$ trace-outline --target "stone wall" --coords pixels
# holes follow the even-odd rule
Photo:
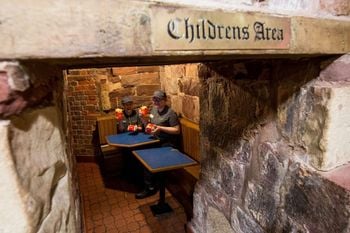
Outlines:
[[[167,95],[169,96],[169,100],[170,104],[174,110],[181,116],[193,121],[197,123],[199,122],[199,98],[200,84],[198,75],[198,71],[199,63],[193,64],[168,65],[161,68],[160,76],[161,84],[162,89],[166,91]]]
[[[94,150],[92,142],[93,132],[96,127],[96,117],[108,114],[114,114],[114,109],[118,107],[122,107],[121,100],[124,96],[133,96],[135,107],[151,104],[151,97],[155,89],[160,89],[159,70],[158,66],[142,66],[138,67],[119,67],[111,68],[89,69],[68,70],[65,77],[66,83],[66,90],[65,94],[67,99],[68,107],[68,114],[71,120],[70,129],[71,143],[74,155],[79,156],[94,156]]]
[[[194,197],[194,217],[190,224],[193,231],[198,233],[215,232],[254,233],[273,232],[314,232],[321,233],[336,232],[343,233],[350,232],[350,190],[349,167],[350,155],[349,116],[350,100],[349,94],[350,80],[350,56],[346,55],[336,60],[311,59],[289,60],[257,60],[208,63],[199,66],[199,74],[202,86],[200,96],[201,102],[200,107],[201,147],[202,167],[200,179],[196,186]],[[327,174],[339,172],[336,176],[325,175],[325,170]]]
[[[16,62],[0,62],[0,152],[1,156],[0,165],[0,174],[2,178],[0,182],[0,232],[4,233],[49,232],[81,232],[79,200],[78,191],[74,169],[74,161],[70,155],[70,149],[66,148],[65,127],[63,112],[64,106],[62,102],[63,84],[62,73],[56,67],[45,64],[20,64]]]
[[[199,2],[195,0],[163,0],[163,2],[170,2],[180,4],[196,5],[199,7],[213,7],[213,6],[227,10],[246,9],[261,11],[275,12],[280,14],[286,12],[289,14],[307,15],[309,16],[313,15],[318,17],[333,16],[350,16],[350,6],[349,1],[345,0],[229,0],[231,1],[223,0],[203,0]]]

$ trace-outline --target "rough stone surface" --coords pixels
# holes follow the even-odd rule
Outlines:
[[[195,187],[195,191],[193,195],[193,218],[190,224],[191,224],[191,228],[196,232],[206,232],[206,225],[207,227],[205,220],[207,216],[208,211],[207,210],[207,202],[205,198],[207,194],[205,191],[203,184],[201,184],[201,181],[197,182],[197,183]]]
[[[245,175],[245,166],[242,164],[236,163],[226,158],[222,158],[220,162],[220,167],[216,168],[221,172],[220,177],[221,175],[221,189],[232,199],[237,201],[241,197],[244,183]]]
[[[11,151],[11,147],[8,139],[10,136],[9,128],[10,122],[9,120],[0,120],[0,138],[2,139],[0,145],[1,156],[2,158],[0,161],[0,171],[2,178],[0,181],[0,197],[2,201],[0,208],[0,222],[1,230],[5,232],[26,232],[25,230],[30,228],[29,221],[24,204],[21,188],[18,184],[17,174],[15,170],[15,165]]]
[[[348,190],[350,190],[350,163],[347,164],[334,169],[327,172],[320,172],[320,176],[321,175],[325,177],[329,180],[344,188]]]
[[[196,123],[200,122],[199,121],[199,92],[201,85],[198,76],[199,64],[187,64],[183,65],[172,65],[164,66],[163,71],[160,72],[161,86],[166,92],[170,98],[168,98],[171,102],[173,109],[180,115]]]
[[[164,77],[161,77],[162,89],[164,89],[165,90],[167,94],[172,95],[176,94],[179,92],[179,88],[178,83],[179,83],[179,79],[183,77],[184,73],[184,65],[172,65],[170,66],[165,66],[164,69]]]
[[[324,69],[320,74],[320,80],[329,81],[350,81],[350,54],[347,54],[337,59]]]
[[[0,72],[6,72],[9,78],[8,81],[9,87],[14,91],[20,91],[22,92],[29,88],[30,85],[29,78],[28,74],[24,71],[22,66],[17,62],[2,62],[0,65]]]
[[[266,187],[258,185],[250,184],[249,183],[248,190],[246,199],[247,203],[247,208],[249,212],[254,218],[254,220],[260,224],[261,227],[267,231],[273,232],[273,229],[276,223],[276,220],[279,202],[278,195],[272,192]]]
[[[281,15],[286,18],[291,16],[309,16],[311,22],[304,24],[305,20],[295,17],[291,19],[295,22],[292,27],[297,32],[295,38],[291,40],[290,49],[281,51],[277,50],[233,50],[223,51],[217,50],[195,51],[175,51],[171,54],[154,50],[152,24],[156,17],[150,12],[154,1],[133,1],[121,0],[117,2],[110,1],[106,4],[102,4],[97,0],[93,0],[84,6],[77,2],[66,1],[58,2],[52,0],[33,5],[29,2],[22,2],[17,0],[9,2],[3,6],[0,12],[1,29],[0,38],[3,47],[0,54],[1,58],[9,59],[70,58],[66,61],[66,65],[72,65],[72,58],[76,58],[73,62],[79,63],[79,59],[85,58],[90,63],[98,61],[111,64],[111,60],[103,59],[117,57],[120,64],[125,64],[125,57],[130,57],[127,64],[133,63],[137,64],[141,59],[146,57],[146,61],[151,62],[155,60],[162,62],[166,59],[171,60],[172,56],[179,58],[187,56],[199,55],[201,59],[207,59],[206,55],[245,54],[271,54],[275,53],[296,54],[344,53],[349,49],[349,40],[345,30],[337,30],[340,20],[325,24],[312,18],[323,18],[330,17],[343,20],[343,25],[348,25],[344,18],[332,17],[332,15],[345,15],[349,12],[348,2],[344,0],[332,0],[329,4],[322,0],[322,8],[319,0],[306,1],[294,0],[280,0],[258,1],[249,0],[239,1],[210,0],[198,2],[191,0],[169,0],[157,1],[156,6],[166,10],[170,7],[163,2],[173,2],[179,7],[195,10],[201,9],[207,11],[219,10],[234,13],[238,11],[251,15],[255,13],[266,15],[275,14]],[[322,40],[327,32],[333,35],[326,40]],[[50,43],[43,43],[42,32]],[[45,9],[44,13],[40,14],[39,9]],[[28,9],[25,15],[23,9]],[[54,3],[54,7],[49,8]],[[185,57],[182,61],[186,61]]]
[[[55,78],[60,77],[57,68],[54,66],[49,66],[45,64],[31,64],[23,65],[16,62],[0,62],[0,117],[8,117],[12,115],[19,114],[27,108],[27,107],[36,105],[43,100],[48,101],[52,98],[52,92],[55,87]],[[34,88],[29,88],[30,84]],[[31,81],[29,78],[30,75]]]
[[[146,84],[152,84],[159,83],[159,73],[157,72],[153,72],[155,73],[145,73],[142,75],[137,74],[131,75],[127,75],[121,76],[121,82],[124,88],[125,87],[135,86],[141,83]]]
[[[183,105],[182,107],[183,101],[182,102],[183,98],[183,95],[179,94],[180,95],[171,95],[169,99],[168,97],[168,100],[171,104],[172,109],[176,112],[179,113],[181,113],[183,109]]]
[[[207,225],[207,232],[214,233],[235,233],[232,229],[229,222],[221,212],[220,212],[216,209],[212,207],[210,207],[208,208]]]
[[[349,84],[332,84],[325,82],[316,82],[307,87],[302,89],[302,91],[285,105],[281,105],[279,112],[280,125],[282,126],[282,135],[286,136],[297,145],[306,149],[310,155],[310,161],[315,168],[322,170],[329,170],[350,161],[349,152],[350,140],[347,133],[349,126],[348,121],[350,114],[348,103],[350,98],[349,93]]]
[[[264,233],[264,231],[258,223],[254,221],[254,219],[248,214],[239,207],[235,206],[232,209],[231,222],[231,226],[235,233],[244,233],[249,232],[260,233]]]
[[[347,163],[347,159],[341,160],[338,155],[345,159],[349,138],[346,134],[348,126],[348,88],[347,81],[327,82],[318,79],[321,64],[328,62],[317,59],[275,61],[271,60],[253,61],[240,61],[209,63],[199,67],[198,71],[202,87],[200,95],[201,126],[201,178],[196,187],[194,197],[194,216],[190,228],[199,233],[208,232],[208,226],[216,223],[208,223],[208,217],[204,212],[213,207],[222,214],[215,214],[214,222],[226,219],[230,222],[232,231],[237,233],[254,232],[260,233],[267,232],[279,233],[292,232],[331,232],[344,233],[350,231],[350,191],[337,184],[345,183],[329,173],[320,175],[315,169],[328,163]],[[336,132],[338,132],[338,147],[332,147],[332,141],[336,142]],[[331,150],[333,156],[326,156]],[[338,150],[342,150],[346,153],[341,154]],[[319,158],[323,163],[317,164]]]
[[[320,9],[330,13],[333,15],[334,15],[341,16],[339,15],[349,16],[350,14],[350,5],[349,1],[345,0],[320,0]]]
[[[199,64],[186,64],[184,68],[185,68],[185,75],[180,79],[178,83],[179,87],[179,91],[182,92],[187,95],[195,96],[199,96],[200,90],[200,82],[198,76],[198,74]]]
[[[76,226],[77,220],[75,214],[76,208],[70,181],[71,177],[68,159],[65,149],[64,137],[61,130],[61,123],[58,110],[52,106],[38,110],[28,111],[22,114],[18,117],[13,117],[7,121],[1,121],[1,146],[4,158],[0,162],[2,177],[8,177],[9,181],[4,182],[1,186],[2,202],[7,204],[0,206],[0,229],[4,232],[77,232]]]
[[[116,67],[112,68],[112,74],[115,76],[124,75],[128,75],[137,73],[137,67],[135,66],[131,67]]]
[[[251,137],[251,133],[248,129],[254,127],[258,123],[257,118],[262,124],[269,115],[272,107],[271,96],[269,88],[269,82],[266,80],[258,80],[254,82],[251,81],[260,77],[259,71],[265,67],[255,62],[246,64],[247,69],[241,67],[233,64],[230,66],[226,64],[220,65],[208,64],[212,72],[204,75],[212,76],[209,81],[203,82],[203,91],[200,96],[201,102],[200,108],[201,110],[201,117],[204,122],[208,122],[208,124],[201,128],[208,137],[213,145],[223,148],[231,147],[232,142],[241,137],[246,138]],[[219,76],[228,76],[227,80]],[[245,70],[250,70],[251,73],[245,73]],[[254,69],[247,68],[254,67]]]
[[[155,91],[160,89],[160,85],[158,84],[159,85],[154,85],[150,84],[152,85],[140,85],[135,88],[136,95],[141,96],[152,96],[154,92]]]
[[[183,115],[184,116],[189,119],[193,120],[194,122],[198,122],[199,120],[199,98],[195,96],[190,96],[186,95],[182,97],[182,111],[181,111]]]
[[[284,205],[286,214],[304,227],[304,231],[309,232],[318,232],[322,233],[333,232],[347,232],[350,230],[349,226],[350,208],[350,197],[348,192],[336,185],[324,179],[317,174],[309,170],[304,168],[298,164],[292,164],[289,169],[285,184],[285,188]]]

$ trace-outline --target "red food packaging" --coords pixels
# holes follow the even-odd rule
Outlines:
[[[135,125],[129,125],[127,129],[127,131],[131,132],[142,131],[142,127]]]
[[[156,127],[156,125],[151,123],[147,124],[147,125],[145,129],[145,131],[147,134],[151,134],[151,133]]]
[[[142,117],[144,117],[148,115],[149,114],[149,110],[147,106],[141,106],[139,109],[139,115]]]
[[[123,110],[119,108],[118,108],[116,109],[115,110],[115,116],[117,120],[118,121],[119,121],[123,120],[124,114],[123,115]]]
[[[127,129],[127,131],[131,132],[135,132],[138,131],[138,126],[136,125],[129,125]]]

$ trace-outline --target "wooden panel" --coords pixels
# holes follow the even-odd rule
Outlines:
[[[198,180],[200,175],[200,165],[194,165],[196,166],[185,167],[184,170],[185,170],[195,178],[197,179],[195,180]]]
[[[199,136],[199,125],[184,118],[181,118],[180,121],[181,125],[182,137],[182,142],[183,152],[190,156],[195,160],[200,163],[200,154],[199,143],[200,145]]]
[[[106,136],[114,134],[117,134],[117,128],[116,124],[117,124],[116,120],[114,116],[106,116],[102,117],[98,117],[97,120],[97,124],[99,136],[100,143],[101,145],[106,144],[107,144],[106,137]]]

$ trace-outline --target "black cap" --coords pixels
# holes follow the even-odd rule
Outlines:
[[[131,103],[133,102],[132,98],[129,96],[125,96],[127,97],[123,97],[122,100],[122,104]]]
[[[154,92],[153,96],[154,98],[165,99],[166,97],[166,93],[165,92],[161,90],[158,90]]]

